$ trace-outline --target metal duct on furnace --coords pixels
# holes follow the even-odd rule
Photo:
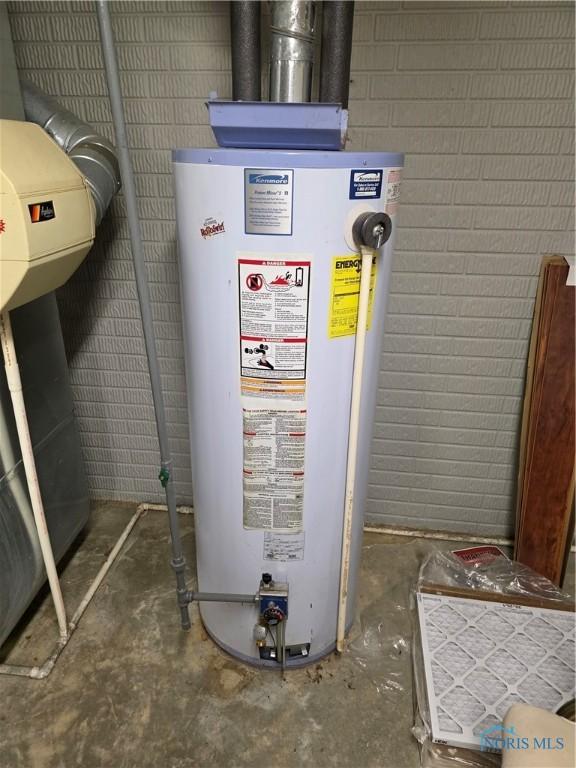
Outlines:
[[[237,0],[231,3],[230,12],[231,34],[232,70],[232,100],[255,101],[261,101],[261,65],[260,4],[259,0]]]
[[[322,49],[320,75],[320,92],[319,101],[325,103],[340,103],[345,110],[348,106],[353,26],[354,2],[333,0],[323,4],[322,36]]]
[[[278,0],[271,3],[271,30],[272,34],[270,68],[270,102],[309,102],[311,98],[312,73],[314,60],[314,38],[315,2],[291,1]]]
[[[20,82],[26,119],[41,126],[76,165],[84,176],[91,190],[96,212],[96,224],[100,223],[113,197],[121,186],[120,175],[115,148],[105,137],[97,133],[94,128],[65,108],[54,98],[46,94],[25,78],[21,78]]]

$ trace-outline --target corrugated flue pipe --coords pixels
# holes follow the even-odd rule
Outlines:
[[[315,2],[310,2],[277,0],[270,4],[271,16],[270,100],[274,102],[309,102],[311,98],[312,74],[314,59],[314,40]]]
[[[41,126],[70,158],[85,177],[91,191],[95,206],[97,225],[101,221],[113,197],[121,186],[119,167],[114,146],[103,136],[97,133],[94,128],[65,108],[55,99],[45,93],[25,78],[20,78],[20,82],[26,119]]]
[[[237,0],[230,3],[232,69],[232,100],[253,101],[261,101],[261,45],[260,22],[260,0]]]
[[[319,101],[325,103],[340,103],[344,109],[348,108],[354,9],[354,2],[347,1],[341,2],[335,0],[323,3],[322,38],[322,48],[320,74],[320,88]]]

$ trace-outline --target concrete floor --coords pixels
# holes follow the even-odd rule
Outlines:
[[[415,768],[419,765],[418,747],[410,732],[413,714],[409,644],[411,625],[407,598],[421,561],[433,547],[454,548],[452,543],[365,533],[359,615],[348,651],[307,669],[286,673],[256,670],[240,664],[217,649],[200,626],[196,607],[192,609],[193,630],[186,634],[179,629],[169,557],[168,521],[164,512],[149,512],[141,519],[87,611],[79,627],[48,680],[0,677],[0,768],[147,768],[264,767]],[[63,569],[63,590],[72,612],[135,508],[131,505],[103,503],[96,507],[88,528]],[[49,653],[57,634],[50,598],[44,593],[5,645],[0,661],[15,664],[41,663]],[[193,517],[180,517],[188,561],[194,563]]]

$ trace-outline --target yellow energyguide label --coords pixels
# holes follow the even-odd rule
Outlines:
[[[331,282],[331,291],[329,307],[328,334],[329,339],[352,335],[356,333],[361,271],[361,255],[348,255],[346,256],[337,256],[333,258]],[[376,264],[376,257],[374,257],[372,263],[367,329],[371,327],[377,269]]]

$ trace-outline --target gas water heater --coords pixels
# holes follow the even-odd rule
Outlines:
[[[303,121],[301,130],[277,143],[296,142],[297,149],[218,148],[174,150],[174,159],[192,461],[199,590],[213,594],[199,600],[204,627],[217,644],[235,656],[253,664],[294,666],[314,661],[335,649],[352,385],[361,265],[353,227],[376,224],[371,279],[356,470],[346,624],[352,623],[370,459],[371,444],[403,155],[383,152],[348,152],[301,148],[318,144],[320,119]],[[306,106],[310,111],[326,105],[261,104],[255,112],[254,125],[262,127],[267,111]],[[229,133],[214,130],[221,143],[229,143]]]

